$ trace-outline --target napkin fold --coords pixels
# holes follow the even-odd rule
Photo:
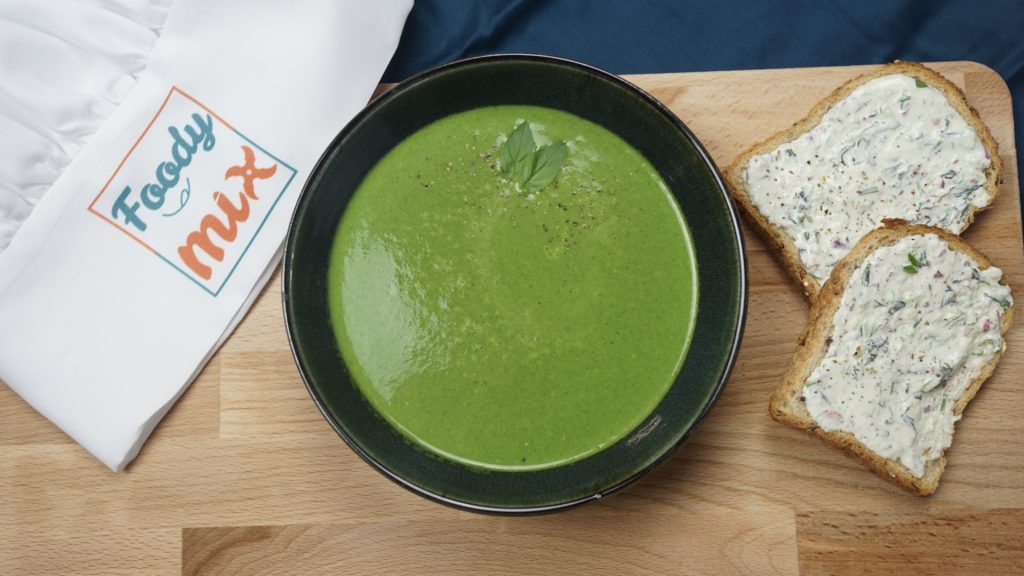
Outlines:
[[[71,6],[57,0],[1,0],[0,9],[0,67],[21,67],[20,76],[0,74],[0,155],[0,169],[0,379],[114,471],[122,470],[136,455],[148,436],[244,315],[277,264],[293,206],[312,167],[333,136],[366,103],[396,47],[411,1],[306,0],[292,4],[266,0],[85,0]]]

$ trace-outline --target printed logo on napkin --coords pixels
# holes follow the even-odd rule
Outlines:
[[[212,295],[217,296],[228,281],[296,173],[293,168],[248,138],[194,98],[174,86],[151,122],[132,147],[89,208],[91,212],[118,228]]]

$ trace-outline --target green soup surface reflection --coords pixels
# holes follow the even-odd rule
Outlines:
[[[476,109],[443,118],[417,131],[384,156],[359,185],[347,208],[334,239],[328,275],[328,302],[339,348],[356,384],[375,409],[409,440],[430,451],[474,467],[505,470],[533,470],[562,465],[588,456],[620,440],[648,417],[677,377],[694,329],[698,283],[689,231],[676,203],[660,175],[640,153],[607,129],[563,111],[529,106],[498,106]],[[565,160],[553,183],[533,193],[501,175],[499,160],[502,143],[523,119],[529,122],[538,145],[566,142]]]

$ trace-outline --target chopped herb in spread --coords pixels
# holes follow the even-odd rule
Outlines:
[[[985,296],[993,301],[997,303],[1004,309],[1008,309],[1012,305],[1010,299],[1007,297],[998,297],[991,294],[986,293]]]
[[[832,268],[864,234],[879,226],[883,218],[899,218],[914,223],[934,225],[958,234],[967,226],[971,209],[986,206],[992,199],[984,185],[991,162],[979,137],[939,91],[911,75],[893,74],[871,80],[854,89],[847,97],[833,105],[813,129],[769,152],[752,157],[745,168],[745,184],[751,201],[767,219],[792,239],[802,265],[813,278],[828,278]]]
[[[909,265],[903,267],[904,272],[912,274],[916,274],[923,265],[912,253],[908,253],[907,256],[910,263]]]
[[[954,424],[961,416],[953,414],[952,406],[1003,346],[999,323],[1013,301],[1008,288],[999,283],[1003,273],[994,266],[980,271],[968,256],[953,250],[935,234],[910,236],[872,253],[852,274],[833,319],[832,339],[820,364],[813,369],[806,382],[804,395],[808,411],[822,429],[847,431],[880,456],[898,461],[920,478],[928,461],[939,457],[951,442]]]

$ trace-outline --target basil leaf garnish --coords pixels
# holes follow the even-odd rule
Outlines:
[[[515,128],[502,147],[500,154],[501,171],[507,177],[512,178],[523,173],[526,166],[526,172],[528,172],[533,161],[536,145],[528,122],[524,121]]]
[[[523,182],[525,188],[530,192],[536,192],[546,187],[554,181],[564,162],[567,146],[563,141],[549,146],[545,146],[536,151],[532,172]]]
[[[515,128],[501,148],[499,155],[501,172],[505,177],[517,182],[527,191],[533,193],[541,190],[553,182],[564,163],[567,147],[563,141],[537,149],[529,123],[524,121]]]

